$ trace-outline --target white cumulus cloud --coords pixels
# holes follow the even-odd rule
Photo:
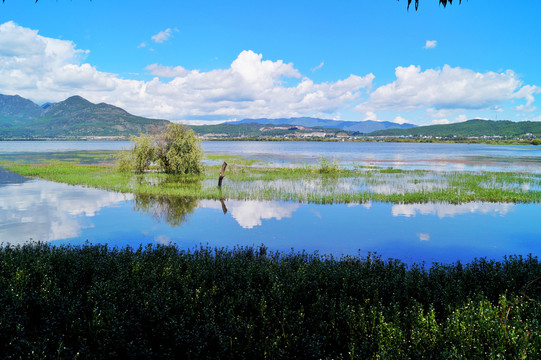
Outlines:
[[[432,120],[431,123],[433,125],[445,125],[450,123],[451,122],[447,119],[434,119],[436,120]]]
[[[149,81],[125,79],[116,74],[99,71],[96,67],[83,61],[88,51],[77,49],[74,42],[43,37],[37,31],[19,26],[12,22],[0,25],[0,93],[9,95],[18,94],[37,102],[60,101],[77,93],[93,102],[104,102],[119,106],[137,115],[176,120],[202,117],[213,118],[266,117],[284,117],[305,116],[313,114],[334,114],[343,106],[358,100],[361,90],[371,88],[374,75],[370,74],[364,76],[352,75],[339,81],[317,83],[301,74],[293,65],[282,60],[264,60],[262,55],[249,50],[243,51],[232,62],[229,68],[208,71],[190,70],[180,66],[150,65],[145,69],[156,77]],[[293,85],[284,85],[287,78],[297,79]]]
[[[367,111],[365,114],[364,121],[380,121],[377,119],[377,115],[372,111]]]
[[[393,121],[394,123],[401,124],[409,123],[410,122],[401,116],[399,115],[395,117]]]
[[[464,122],[468,120],[468,118],[465,114],[461,114],[456,117],[455,122]]]
[[[148,65],[145,69],[149,71],[153,76],[164,77],[172,77],[185,76],[188,72],[184,67],[180,66],[166,66],[160,65],[155,63],[155,64]]]
[[[420,66],[412,65],[408,67],[399,67],[395,69],[396,80],[389,84],[381,86],[371,93],[368,100],[355,108],[359,111],[376,110],[412,110],[428,107],[436,110],[445,109],[482,109],[499,104],[507,100],[525,98],[528,104],[534,101],[533,95],[541,90],[537,87],[528,85],[524,86],[516,74],[511,69],[501,73],[491,72],[481,73],[466,69],[446,65],[441,69],[428,69],[422,72]]]
[[[157,43],[162,43],[168,40],[172,35],[172,30],[169,28],[165,29],[167,30],[162,31],[152,36],[151,37],[152,40]]]

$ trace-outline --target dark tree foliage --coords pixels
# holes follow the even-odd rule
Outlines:
[[[452,4],[453,0],[439,0],[439,3],[446,7],[447,3]],[[418,10],[419,0],[415,0],[415,9]],[[408,11],[411,4],[413,0],[408,0]],[[39,0],[34,1],[37,3],[38,1]],[[461,3],[461,0],[459,0],[459,3]],[[4,2],[5,2],[5,0],[1,0]]]
[[[440,4],[442,4],[445,8],[448,3],[451,4],[452,4],[453,0],[438,0]],[[418,10],[419,2],[419,0],[415,0],[415,10]],[[407,9],[409,10],[409,8],[413,0],[408,0],[408,5]],[[461,0],[459,0],[459,5],[461,2]]]

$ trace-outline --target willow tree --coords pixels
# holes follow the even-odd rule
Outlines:
[[[119,170],[124,172],[131,171],[138,173],[143,173],[147,171],[153,163],[156,165],[158,170],[169,174],[201,174],[204,170],[202,162],[203,152],[200,141],[192,130],[179,124],[169,124],[167,128],[161,133],[151,136],[143,134],[137,137],[131,138],[132,146],[130,150],[122,152],[119,156]]]
[[[159,166],[165,173],[176,174],[198,174],[202,173],[204,169],[202,163],[203,152],[199,141],[192,130],[180,124],[169,124],[166,131],[155,137],[155,155]]]

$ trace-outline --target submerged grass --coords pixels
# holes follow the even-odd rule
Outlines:
[[[541,265],[536,257],[510,256],[501,261],[478,259],[469,263],[435,264],[428,268],[418,265],[408,266],[397,260],[383,260],[378,256],[333,258],[303,253],[275,253],[263,248],[253,248],[181,250],[173,246],[115,249],[105,246],[59,247],[43,244],[0,247],[0,352],[5,359],[38,358],[83,359],[139,358],[182,359],[332,359],[537,359],[541,357],[541,280]]]
[[[2,166],[22,175],[71,184],[88,186],[127,193],[167,196],[171,195],[203,199],[224,199],[287,200],[304,202],[327,203],[339,202],[343,203],[364,202],[372,200],[399,203],[437,202],[458,203],[476,201],[499,202],[541,202],[541,175],[506,172],[435,172],[424,170],[406,170],[356,167],[352,169],[346,169],[324,160],[319,166],[288,167],[261,167],[230,162],[222,188],[217,188],[217,180],[220,169],[219,165],[207,166],[204,174],[192,176],[175,176],[151,172],[139,175],[119,171],[114,167],[102,164],[88,165],[55,158],[51,163],[25,164],[3,161]]]

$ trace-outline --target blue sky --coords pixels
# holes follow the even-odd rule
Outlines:
[[[137,115],[174,120],[220,121],[250,117],[280,117],[311,116],[349,120],[382,120],[423,124],[450,123],[475,118],[541,121],[540,98],[541,86],[541,41],[538,35],[541,15],[541,3],[537,1],[514,2],[471,0],[443,8],[434,0],[420,0],[419,11],[406,10],[407,0],[360,0],[336,3],[327,1],[167,1],[41,0],[36,4],[31,0],[6,0],[0,7],[0,93],[27,97],[38,103],[60,101],[76,93],[94,102],[106,102],[120,106]]]

